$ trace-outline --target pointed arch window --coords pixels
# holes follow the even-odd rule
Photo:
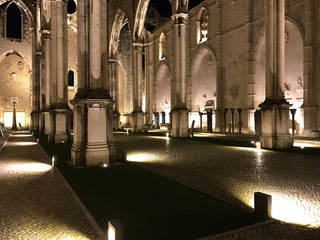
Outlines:
[[[204,8],[202,8],[199,13],[199,17],[197,29],[197,40],[198,44],[205,42],[208,40],[208,17],[207,10]]]
[[[73,0],[68,0],[67,5],[67,13],[70,14],[74,14],[77,10],[77,6],[75,1]]]
[[[18,39],[21,40],[23,36],[23,16],[20,8],[13,2],[10,2],[5,11],[5,17],[6,29],[5,34],[6,32],[6,38],[14,39]]]
[[[166,58],[166,38],[164,33],[161,33],[159,40],[159,60],[162,60]]]
[[[68,87],[69,87],[73,88],[74,86],[74,72],[71,70],[69,70],[68,73]]]

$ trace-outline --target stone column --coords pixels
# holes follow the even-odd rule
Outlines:
[[[13,103],[13,112],[12,127],[12,131],[13,131],[17,130],[16,115],[16,104],[18,103],[14,102]]]
[[[159,117],[159,113],[157,112],[152,113],[154,114],[154,123],[156,129],[157,127],[157,130],[160,126]]]
[[[231,130],[232,134],[234,134],[235,122],[235,108],[230,108],[231,114]]]
[[[179,13],[172,16],[174,23],[174,36],[173,49],[175,49],[174,54],[174,80],[171,89],[171,95],[172,99],[171,104],[172,123],[171,136],[174,137],[189,137],[188,122],[188,110],[186,107],[186,87],[187,53],[187,21],[188,15],[184,13]]]
[[[207,114],[207,130],[208,132],[212,132],[212,115],[213,111],[212,109],[208,109],[206,110]]]
[[[113,131],[112,133],[113,124],[112,115],[114,102],[110,95],[106,78],[106,67],[107,51],[105,41],[107,38],[106,34],[107,24],[107,10],[106,1],[102,0],[84,0],[78,2],[78,50],[79,72],[79,87],[76,95],[72,102],[74,106],[74,135],[71,155],[72,157],[72,163],[74,167],[83,167],[100,166],[104,164],[110,164],[115,158],[115,147],[113,141]]]
[[[107,88],[110,89],[110,94],[112,98],[115,103],[113,107],[113,128],[118,128],[120,124],[120,117],[118,101],[118,96],[119,92],[118,85],[118,67],[117,69],[118,63],[116,59],[108,59],[108,75],[109,81],[108,79],[109,84],[108,84]]]
[[[50,131],[49,140],[58,143],[67,141],[69,132],[68,123],[69,114],[67,84],[67,34],[67,5],[65,1],[61,0],[51,1],[51,44],[50,48],[51,52],[50,57],[50,61],[51,67],[50,72],[51,78],[50,76],[51,110],[51,119],[53,131]]]
[[[242,124],[243,126],[242,119],[242,109],[240,108],[237,109],[238,115],[238,133],[241,134],[242,132]]]
[[[133,102],[132,123],[132,132],[142,132],[144,127],[144,114],[142,110],[142,86],[143,82],[142,63],[142,51],[143,45],[140,43],[134,43],[133,46]]]
[[[304,127],[302,135],[306,137],[320,137],[320,129],[317,128],[317,112],[319,109],[317,111],[316,97],[317,93],[316,88],[316,79],[314,67],[316,60],[314,56],[315,46],[314,21],[315,11],[315,4],[314,0],[305,0],[304,3],[305,26],[304,53],[304,99],[302,107],[303,111],[304,123]]]
[[[289,111],[290,105],[286,100],[284,96],[283,89],[285,81],[285,4],[285,0],[265,0],[266,48],[266,100],[260,105],[262,112],[262,132],[260,138],[261,144],[263,148],[272,149],[283,149],[292,147],[292,143],[289,131]]]
[[[223,84],[222,73],[223,69],[222,64],[222,0],[217,0],[216,4],[217,16],[217,33],[216,37],[217,45],[217,94],[217,106],[215,110],[216,122],[214,131],[217,132],[223,133],[224,131],[224,104],[223,97],[224,99],[223,88]]]
[[[152,103],[153,79],[153,63],[152,65],[153,59],[153,55],[152,50],[153,52],[153,46],[152,48],[151,43],[147,44],[145,44],[146,61],[146,124],[150,125],[152,121]]]
[[[247,101],[246,106],[243,110],[243,131],[246,133],[253,134],[255,133],[254,116],[255,109],[257,105],[256,98],[256,83],[255,79],[256,69],[256,61],[255,56],[256,54],[254,50],[254,26],[253,15],[254,11],[253,6],[253,2],[256,0],[247,0],[247,44],[248,44],[246,65],[247,71]]]
[[[40,76],[41,68],[41,54],[40,25],[41,24],[40,17],[40,9],[39,2],[37,2],[36,7],[35,27],[32,29],[33,35],[32,41],[33,53],[33,61],[32,68],[33,74],[32,97],[32,101],[31,124],[31,130],[34,131],[39,132],[40,128],[39,123],[40,125],[40,88],[41,74]]]
[[[41,34],[42,46],[42,73],[41,75],[42,79],[41,96],[42,108],[43,130],[43,134],[48,135],[53,135],[49,132],[53,130],[50,115],[50,62],[50,31],[48,30],[42,30]]]

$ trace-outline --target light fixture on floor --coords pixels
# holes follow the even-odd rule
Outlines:
[[[51,160],[53,161],[51,163],[52,167],[55,167],[57,163],[57,157],[54,155],[53,155]]]

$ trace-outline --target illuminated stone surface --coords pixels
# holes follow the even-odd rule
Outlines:
[[[134,162],[138,165],[203,192],[242,207],[248,206],[253,207],[253,200],[254,192],[260,191],[272,195],[273,209],[272,216],[276,219],[287,222],[305,225],[320,226],[320,195],[319,188],[320,184],[319,173],[320,167],[319,156],[270,151],[252,148],[245,148],[217,145],[210,143],[156,136],[145,136],[118,134],[116,138],[119,147],[126,150],[128,161]],[[285,236],[286,228],[281,232],[281,226],[279,232]],[[292,227],[298,231],[305,228]],[[316,235],[320,237],[319,229]]]
[[[12,136],[0,154],[0,239],[98,239],[95,232],[75,201],[71,194],[67,189],[57,172],[53,171],[46,155],[34,141],[33,137],[25,135],[26,136]]]

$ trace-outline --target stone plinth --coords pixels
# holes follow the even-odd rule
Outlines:
[[[80,90],[72,102],[74,106],[74,139],[71,152],[72,158],[72,165],[75,167],[91,167],[100,166],[104,164],[108,164],[115,159],[115,147],[113,141],[113,135],[112,131],[113,125],[113,112],[112,107],[114,103],[102,89],[92,90],[94,89]]]
[[[144,128],[144,113],[142,112],[133,112],[132,115],[132,132],[142,132]]]
[[[188,121],[188,110],[186,109],[175,109],[171,111],[172,117],[172,123],[171,136],[174,137],[187,137],[189,136]]]
[[[51,129],[52,131],[52,125],[51,123],[50,112],[48,111],[44,112],[43,111],[44,125],[44,134],[46,135],[50,135]]]
[[[56,143],[67,142],[68,140],[68,134],[69,130],[68,126],[69,118],[69,109],[63,108],[59,109],[54,109],[53,113],[54,115],[55,130],[54,131],[54,142]]]
[[[262,148],[269,149],[285,149],[293,147],[292,137],[289,132],[289,109],[291,105],[284,99],[273,100],[267,99],[263,103],[258,106],[262,109],[261,118],[262,130],[260,139]]]

